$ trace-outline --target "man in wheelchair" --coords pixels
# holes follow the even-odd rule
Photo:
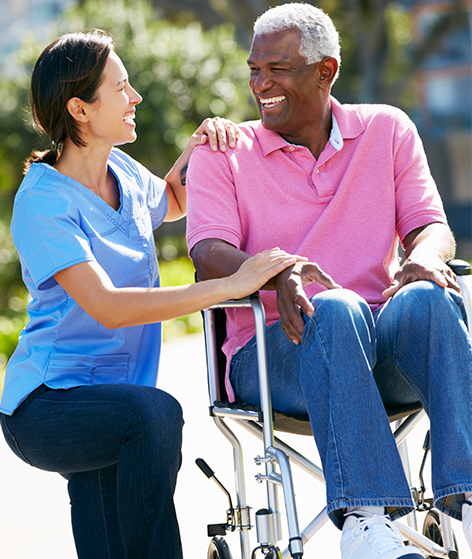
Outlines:
[[[260,111],[260,121],[243,123],[236,149],[214,155],[206,145],[194,151],[188,174],[188,244],[200,280],[232,274],[250,255],[276,245],[288,252],[308,257],[271,280],[260,294],[265,307],[273,408],[290,415],[308,414],[326,478],[328,515],[343,532],[341,546],[343,559],[420,559],[423,553],[403,543],[391,521],[413,511],[411,493],[385,412],[393,405],[421,402],[431,421],[432,479],[435,508],[463,522],[466,538],[472,549],[472,351],[461,293],[455,277],[446,264],[454,255],[454,241],[415,126],[401,110],[383,105],[341,105],[330,93],[339,71],[339,37],[330,18],[318,9],[306,4],[286,4],[267,11],[257,20],[249,59],[250,85]],[[258,406],[257,362],[251,310],[228,309],[225,350],[229,363],[227,388],[232,398]],[[396,251],[400,239],[406,255],[400,267]]]

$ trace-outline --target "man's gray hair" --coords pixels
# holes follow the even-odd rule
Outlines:
[[[334,79],[333,84],[339,73],[339,67],[341,63],[339,35],[330,17],[320,9],[308,4],[300,3],[288,3],[269,9],[257,19],[254,25],[254,36],[267,34],[291,28],[299,29],[301,33],[300,54],[305,57],[307,64],[317,63],[325,57],[334,57],[338,63],[338,70]]]

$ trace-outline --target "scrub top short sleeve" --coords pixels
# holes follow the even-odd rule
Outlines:
[[[48,189],[26,189],[16,201],[14,216],[12,223],[12,235],[21,257],[28,263],[27,268],[37,289],[47,289],[57,284],[53,277],[55,273],[78,263],[96,260],[91,250],[88,237],[80,227],[80,216],[77,210],[67,199]]]

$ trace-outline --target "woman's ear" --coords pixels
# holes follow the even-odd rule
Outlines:
[[[86,108],[86,104],[82,100],[77,97],[72,97],[67,103],[66,107],[69,113],[77,122],[82,123],[88,122],[89,118]]]
[[[335,76],[338,69],[338,63],[336,59],[332,57],[325,57],[319,64],[319,84],[320,88],[325,89],[329,89],[331,86]]]

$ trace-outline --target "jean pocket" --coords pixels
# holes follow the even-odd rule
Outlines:
[[[23,461],[29,465],[32,465],[28,459],[24,455],[21,450],[15,437],[11,432],[7,425],[8,417],[10,417],[3,414],[0,414],[0,422],[5,439],[8,445],[14,454]]]
[[[50,358],[44,381],[50,388],[70,388],[76,386],[91,384],[120,384],[127,383],[128,379],[130,354],[119,354],[92,356],[80,354],[61,354],[53,353]]]

